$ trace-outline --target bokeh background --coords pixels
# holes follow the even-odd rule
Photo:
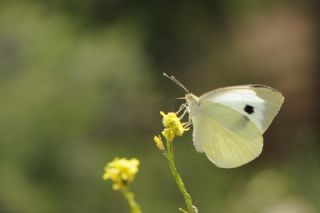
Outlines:
[[[258,159],[240,168],[227,170],[217,168],[209,162],[203,154],[199,154],[193,149],[191,132],[175,141],[175,153],[177,166],[200,212],[253,213],[311,213],[320,212],[319,71],[319,7],[313,1],[272,1],[264,0],[222,1],[175,1],[83,0],[79,1],[47,0],[1,0],[0,5],[0,213],[7,213],[105,212],[112,213],[130,212],[121,193],[112,191],[110,182],[102,181],[103,167],[115,157],[139,158],[141,162],[140,170],[132,187],[144,212],[161,213],[177,212],[178,207],[184,207],[184,203],[171,175],[166,161],[151,139],[161,130],[160,110],[168,111],[176,110],[181,102],[174,98],[184,96],[184,91],[162,76],[162,71],[174,75],[197,95],[219,87],[252,83],[263,83],[280,90],[286,98],[283,108],[265,135],[264,151]]]

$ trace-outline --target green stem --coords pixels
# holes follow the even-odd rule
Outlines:
[[[193,206],[192,201],[191,195],[188,193],[183,181],[175,166],[173,150],[173,146],[172,142],[168,142],[167,140],[167,147],[166,156],[169,162],[169,165],[171,172],[175,179],[177,185],[185,200],[186,205],[188,210],[188,213],[196,213],[196,212]]]
[[[141,213],[141,211],[140,207],[137,203],[134,198],[134,194],[130,191],[128,187],[125,187],[121,190],[124,196],[127,200],[131,210],[131,213]]]

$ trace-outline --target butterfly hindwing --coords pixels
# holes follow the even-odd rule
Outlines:
[[[208,158],[212,162],[217,166],[223,168],[232,168],[240,166],[249,162],[257,157],[261,153],[263,145],[263,139],[261,133],[254,123],[237,111],[229,107],[227,107],[221,104],[207,102],[200,105],[200,113],[192,118],[194,129],[193,137],[195,146],[198,151],[204,151]]]
[[[279,111],[284,99],[281,93],[269,87],[262,85],[246,85],[244,86],[235,86],[218,89],[214,90],[210,92],[206,93],[200,97],[200,104],[207,102],[219,103],[226,106],[231,108],[239,112],[250,119],[257,127],[263,134],[269,126],[276,115]]]

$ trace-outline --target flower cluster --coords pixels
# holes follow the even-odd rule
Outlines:
[[[113,183],[113,186],[112,186],[114,190],[119,190],[124,188],[125,187],[134,180],[135,174],[138,172],[139,160],[134,158],[130,160],[128,160],[125,158],[115,158],[113,161],[108,163],[105,168],[105,172],[102,179],[106,180],[111,179]]]
[[[176,136],[182,136],[184,132],[188,130],[185,126],[177,116],[177,114],[173,112],[165,113],[161,111],[160,114],[161,114],[163,118],[162,119],[163,126],[165,127],[163,131],[162,130],[162,134],[167,141],[168,142],[172,142]],[[160,150],[164,150],[164,148],[162,140],[160,135],[156,136],[154,136],[154,139],[155,143]]]

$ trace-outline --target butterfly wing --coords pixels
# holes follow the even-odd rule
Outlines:
[[[233,109],[217,103],[206,102],[200,105],[200,112],[196,116],[192,117],[193,125],[194,129],[193,136],[194,143],[198,151],[204,151],[209,160],[217,166],[223,168],[232,168],[240,166],[249,162],[257,157],[262,152],[263,142],[262,134],[253,122],[245,116]]]
[[[279,111],[283,103],[284,98],[280,92],[274,89],[267,86],[261,85],[246,85],[244,86],[235,86],[218,89],[210,92],[206,93],[200,97],[200,104],[207,102],[219,103],[226,106],[231,108],[239,112],[249,118],[257,127],[263,134],[269,126],[276,115]]]

